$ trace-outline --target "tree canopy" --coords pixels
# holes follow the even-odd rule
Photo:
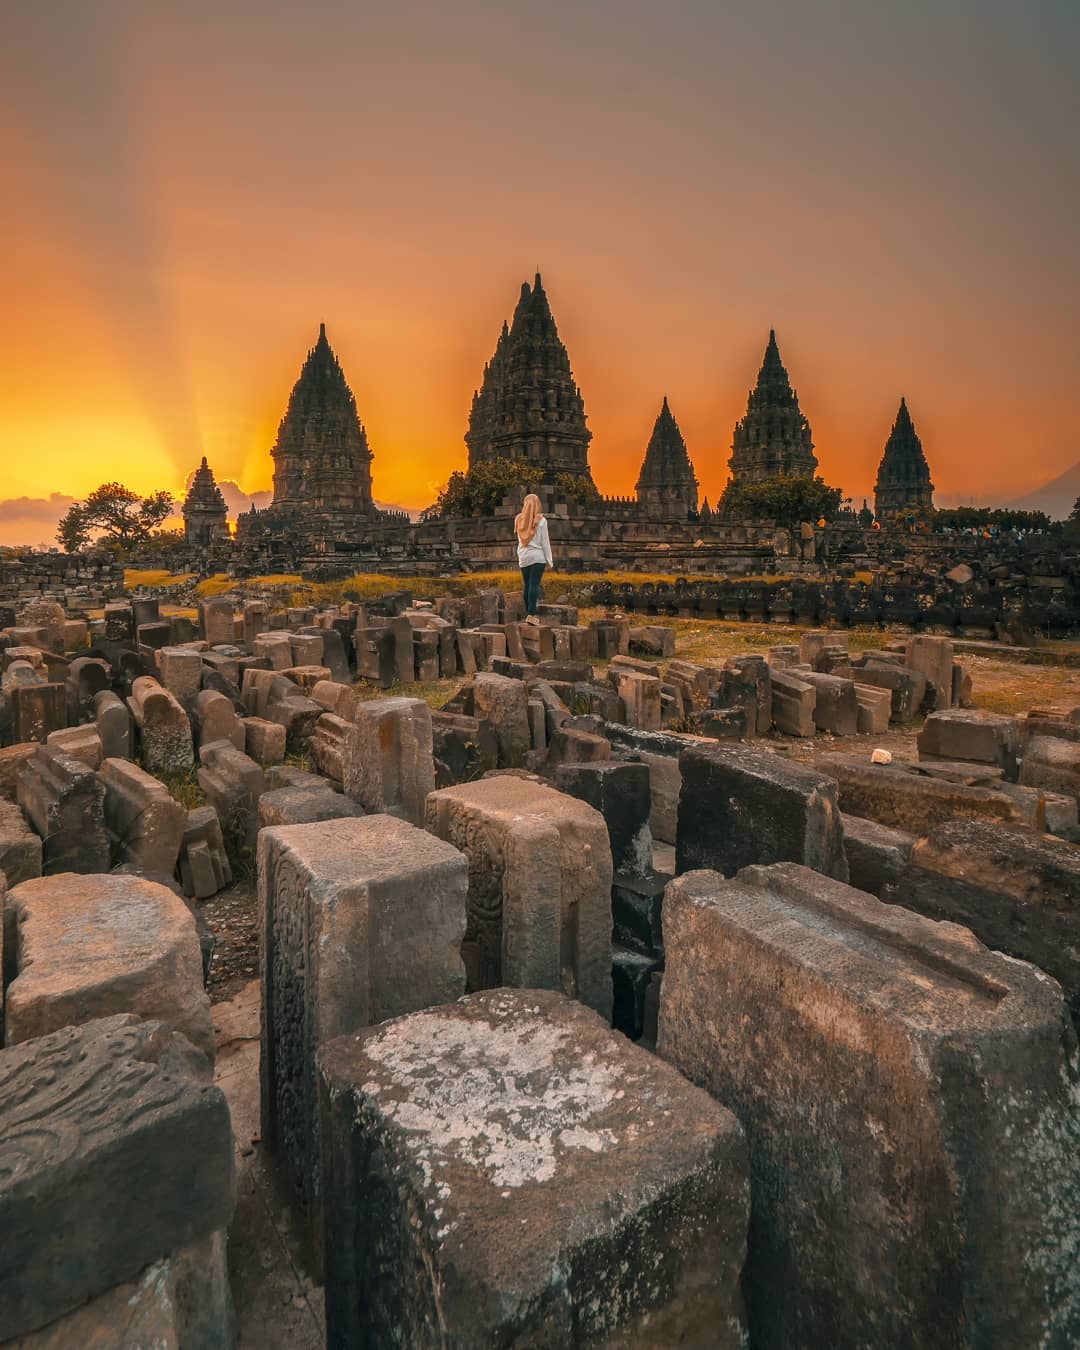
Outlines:
[[[76,552],[86,547],[92,538],[103,536],[102,542],[113,542],[123,553],[146,541],[171,513],[174,500],[168,491],[158,491],[144,498],[116,481],[100,486],[83,501],[74,503],[59,522],[57,540],[67,552]]]
[[[536,469],[525,461],[499,458],[480,462],[465,471],[455,471],[439,493],[436,502],[423,513],[424,520],[492,515],[505,496],[515,487],[535,485]]]
[[[755,484],[736,484],[730,480],[718,504],[724,514],[738,518],[774,521],[783,526],[792,527],[804,521],[816,522],[820,517],[830,522],[839,514],[843,498],[843,489],[828,486],[821,477],[810,478],[779,475]]]
[[[1053,523],[1045,513],[1037,511],[980,507],[958,507],[931,511],[928,517],[931,527],[936,530],[954,528],[958,529],[996,527],[1001,530],[1023,529],[1044,531],[1053,528]]]

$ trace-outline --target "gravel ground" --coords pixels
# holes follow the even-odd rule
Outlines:
[[[245,985],[258,975],[257,895],[253,881],[238,881],[203,903],[200,911],[217,939],[209,975],[208,990],[212,1003],[224,1002],[234,998]]]

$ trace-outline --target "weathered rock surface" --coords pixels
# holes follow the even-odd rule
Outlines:
[[[468,923],[462,949],[470,992],[498,986],[559,989],[611,1017],[611,852],[604,818],[588,804],[524,777],[499,776],[432,792],[427,801],[427,829],[461,850],[469,860]]]
[[[321,1241],[319,1136],[314,1052],[325,1039],[461,995],[466,983],[459,947],[465,930],[467,863],[458,850],[405,822],[386,815],[262,829],[258,846],[260,957],[262,984],[262,1132],[269,1150],[279,1153],[306,1213],[317,1249]]]
[[[61,874],[28,881],[9,892],[5,905],[13,911],[17,928],[16,974],[6,989],[6,1039],[9,1046],[43,1036],[59,1028],[126,1011],[161,1021],[183,1034],[213,1062],[214,1038],[209,1002],[203,987],[201,953],[194,918],[182,899],[164,886],[133,875],[91,875]]]
[[[629,1043],[581,1005],[551,992],[498,989],[332,1041],[320,1050],[327,1165],[327,1315],[329,1344],[437,1346],[706,1345],[728,1350],[746,1344],[738,1285],[749,1199],[743,1137],[732,1116],[651,1055]]]
[[[354,723],[347,738],[343,758],[343,779],[345,792],[370,812],[388,813],[418,825],[423,823],[425,796],[434,789],[435,780],[431,712],[424,700],[405,698],[380,698],[357,704]]]
[[[228,1272],[225,1231],[218,1230],[147,1266],[136,1278],[117,1284],[91,1301],[37,1331],[3,1343],[3,1350],[227,1350],[235,1344],[235,1320]]]
[[[1070,1346],[1080,1335],[1080,1281],[1074,1256],[1080,1236],[1080,1066],[1058,986],[1035,968],[988,951],[964,928],[935,923],[791,864],[746,869],[730,882],[711,872],[691,872],[668,885],[663,912],[667,961],[660,998],[659,1052],[736,1113],[748,1133],[754,1210],[744,1286],[755,1344],[762,1346]]]
[[[824,774],[767,752],[742,746],[698,745],[685,750],[679,759],[682,777],[676,849],[677,872],[706,866],[729,876],[749,864],[794,861],[844,881],[849,877],[835,783]]]
[[[110,864],[110,845],[104,819],[105,784],[101,777],[81,762],[47,746],[37,748],[21,766],[17,782],[17,800],[27,819],[43,841],[43,872],[53,874],[75,871],[87,873],[108,871]]]
[[[147,1266],[227,1226],[234,1204],[234,1146],[227,1104],[220,1090],[209,1084],[207,1060],[164,1024],[121,1015],[70,1027],[4,1050],[0,1056],[0,1207],[0,1322],[6,1337],[18,1337],[48,1324],[119,1283],[136,1279]]]

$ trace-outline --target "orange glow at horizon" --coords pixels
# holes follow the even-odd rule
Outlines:
[[[923,53],[917,28],[822,3],[860,55],[831,48],[805,16],[774,29],[749,6],[723,20],[692,3],[665,16],[642,0],[587,11],[555,0],[547,23],[469,0],[455,19],[438,6],[407,0],[398,13],[351,14],[325,1],[251,25],[202,1],[150,9],[119,0],[113,18],[71,12],[62,32],[43,12],[20,17],[8,53],[24,51],[0,85],[0,150],[11,209],[0,223],[6,322],[0,326],[0,499],[83,495],[108,478],[180,495],[200,457],[247,493],[270,489],[276,425],[321,320],[353,390],[373,453],[374,496],[385,503],[420,509],[464,462],[469,403],[521,286],[538,264],[589,415],[593,477],[605,494],[631,494],[662,396],[668,395],[706,496],[715,503],[727,478],[732,427],[744,411],[771,326],[811,427],[822,476],[860,501],[872,485],[901,394],[906,396],[941,498],[1020,497],[1080,459],[1080,441],[1062,401],[1074,380],[1079,324],[1071,236],[1076,186],[1026,146],[1058,123],[1073,86],[1053,83],[1065,36],[1018,53],[1004,0],[976,35],[925,9],[941,52]],[[997,86],[962,67],[967,43],[972,60],[1011,71],[1011,84]],[[907,43],[922,62],[879,63]],[[653,101],[627,96],[648,79]],[[297,55],[318,32],[317,57]],[[755,102],[760,71],[771,95]],[[1022,108],[1028,132],[1010,127]]]

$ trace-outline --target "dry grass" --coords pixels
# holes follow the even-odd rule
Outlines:
[[[423,699],[432,709],[440,709],[460,687],[466,677],[461,676],[454,678],[445,678],[426,683],[418,681],[396,683],[386,690],[382,690],[376,684],[366,681],[359,681],[358,686],[361,701],[379,697],[405,697]]]
[[[127,589],[133,589],[137,587],[156,587],[177,585],[190,580],[194,577],[194,573],[172,573],[165,569],[126,569],[124,573],[124,584]]]
[[[161,774],[157,776],[167,789],[172,797],[188,811],[206,804],[206,797],[197,779],[197,769],[193,768],[183,774]]]

